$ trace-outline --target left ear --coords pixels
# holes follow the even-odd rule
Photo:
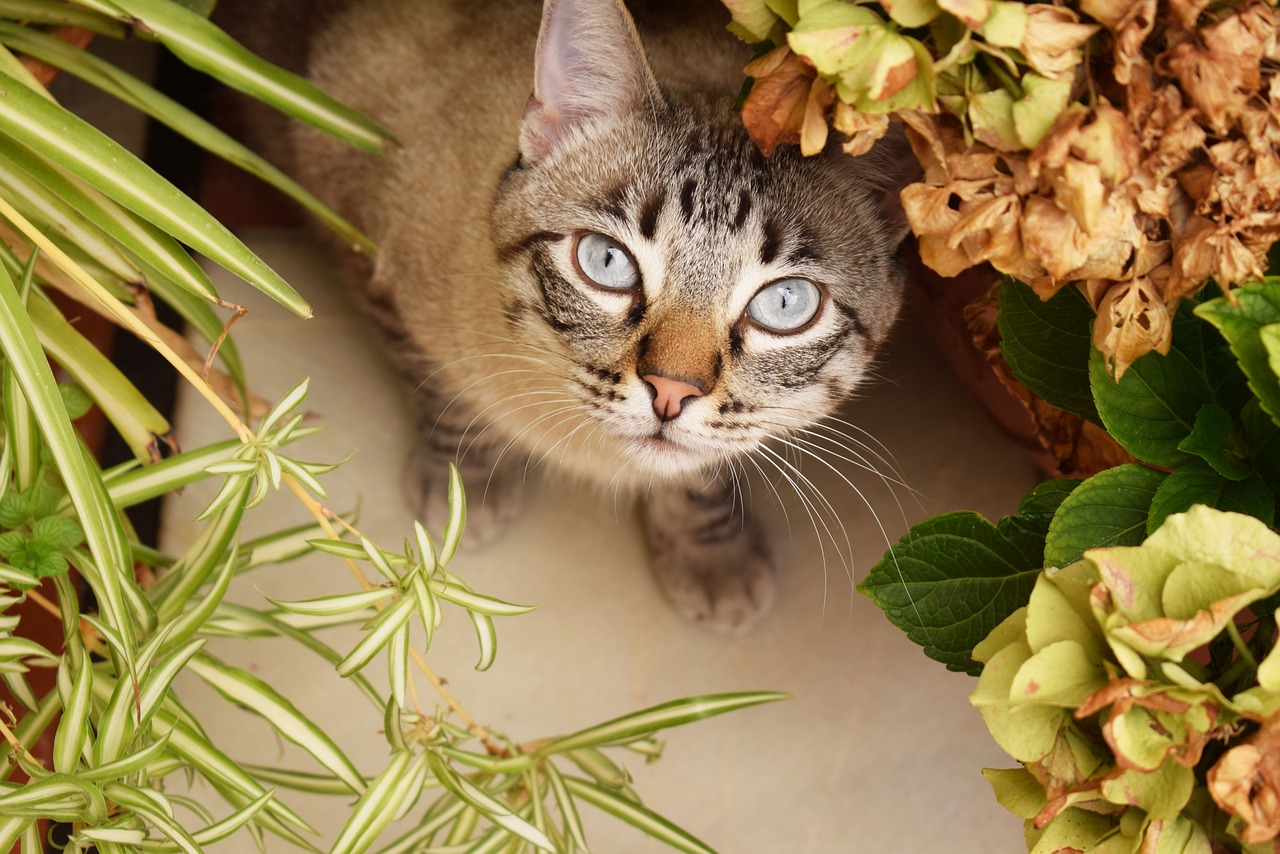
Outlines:
[[[534,162],[548,156],[576,126],[601,117],[620,118],[647,105],[661,105],[662,98],[631,19],[621,0],[546,0],[536,52],[534,90],[527,105],[520,133],[520,148],[523,159]]]

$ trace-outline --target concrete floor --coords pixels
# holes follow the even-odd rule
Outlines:
[[[788,564],[775,610],[748,634],[728,638],[682,621],[668,608],[647,575],[645,550],[631,506],[607,503],[555,480],[551,461],[531,473],[529,511],[502,540],[482,549],[464,546],[452,567],[480,591],[541,607],[530,615],[500,621],[498,661],[488,673],[475,673],[475,639],[463,614],[449,613],[429,656],[476,719],[521,741],[561,733],[663,701],[699,693],[762,689],[789,691],[795,699],[670,731],[662,761],[628,763],[644,802],[726,854],[810,854],[944,851],[965,854],[1022,851],[1021,823],[997,805],[979,769],[1010,766],[965,700],[975,681],[930,661],[852,587],[912,523],[943,510],[974,509],[994,518],[1009,513],[1037,478],[1030,464],[1000,436],[952,378],[933,346],[910,320],[900,327],[879,382],[842,414],[888,445],[910,488],[890,490],[868,473],[841,466],[866,500],[833,473],[811,464],[804,469],[837,509],[853,548],[818,537],[799,502],[783,488],[783,507],[771,509]],[[246,233],[249,244],[313,302],[316,317],[304,323],[220,277],[223,294],[250,302],[252,313],[234,329],[259,394],[274,400],[306,375],[312,380],[308,407],[327,428],[297,448],[302,459],[337,460],[354,451],[355,459],[326,479],[334,509],[360,508],[360,527],[373,541],[395,548],[412,529],[398,482],[410,436],[403,389],[378,349],[377,335],[348,301],[323,250],[298,231],[278,230]],[[339,739],[362,772],[377,772],[386,754],[381,717],[323,663],[280,642],[224,641],[209,648],[267,680]],[[282,743],[253,714],[228,706],[193,678],[180,683],[180,695],[234,758],[315,769],[309,757]],[[230,597],[245,604],[266,605],[261,596],[299,599],[354,590],[348,571],[333,558],[315,556],[239,577]],[[180,549],[199,529],[190,519],[206,504],[212,487],[193,487],[166,505],[163,546]],[[588,814],[589,841],[597,854],[666,850],[618,822]],[[230,435],[201,402],[184,394],[175,421],[188,448]],[[284,797],[331,840],[346,814],[345,799]],[[253,532],[306,521],[293,497],[280,494],[249,516]],[[348,649],[355,633],[334,630],[325,639]],[[242,834],[213,850],[253,850]],[[383,685],[379,660],[369,671]]]

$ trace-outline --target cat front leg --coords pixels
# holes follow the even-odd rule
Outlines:
[[[417,517],[436,530],[448,517],[448,472],[450,463],[456,465],[463,480],[467,511],[464,541],[479,546],[497,538],[523,511],[525,458],[500,437],[485,429],[485,424],[455,405],[450,406],[429,392],[420,391],[415,397],[416,435],[405,474],[405,493]]]
[[[776,596],[776,568],[763,526],[744,509],[743,496],[736,494],[731,483],[723,477],[712,476],[694,484],[653,491],[644,501],[644,517],[654,576],[663,593],[683,616],[728,631],[741,631],[767,611]]]

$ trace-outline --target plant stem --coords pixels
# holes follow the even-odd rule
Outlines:
[[[461,720],[468,732],[482,741],[487,751],[494,755],[505,756],[509,752],[495,740],[487,728],[479,724],[461,705],[456,698],[447,688],[444,680],[430,668],[421,652],[415,647],[410,647],[410,655],[417,667],[432,684],[451,711]],[[283,475],[283,481],[298,498],[330,539],[340,539],[330,522],[334,514],[314,499],[290,474]],[[373,589],[372,585],[352,560],[344,559],[353,575],[365,590]],[[344,526],[358,535],[358,531],[343,522]]]
[[[1247,663],[1250,669],[1256,673],[1258,666],[1257,661],[1241,636],[1238,628],[1233,620],[1229,620],[1226,626],[1228,633],[1242,660]]]

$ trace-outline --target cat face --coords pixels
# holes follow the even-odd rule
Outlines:
[[[829,413],[861,383],[900,306],[901,274],[894,254],[902,233],[883,213],[887,176],[895,173],[883,150],[856,160],[834,151],[808,159],[786,146],[766,160],[752,143],[727,97],[663,88],[654,81],[620,7],[607,0],[563,0],[548,7],[538,51],[538,76],[522,130],[520,160],[502,177],[490,221],[503,279],[509,337],[554,360],[548,388],[570,402],[556,429],[588,428],[592,443],[625,460],[640,480],[698,470],[751,451],[771,437],[789,434]],[[609,41],[609,50],[587,50],[591,39]]]

